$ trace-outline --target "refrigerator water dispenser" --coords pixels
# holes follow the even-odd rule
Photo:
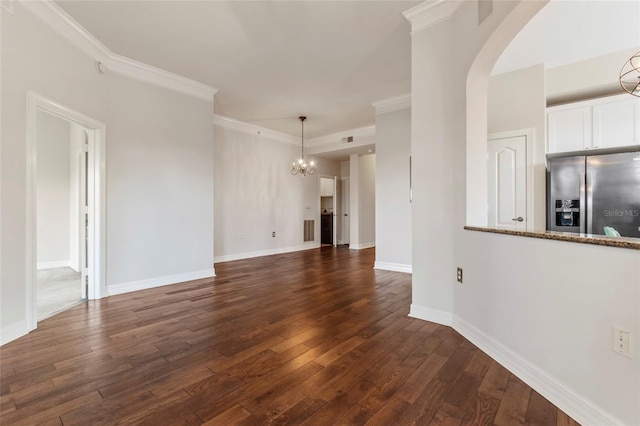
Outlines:
[[[580,226],[580,200],[555,200],[556,226]]]

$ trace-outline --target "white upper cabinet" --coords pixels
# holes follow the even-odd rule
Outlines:
[[[629,98],[623,101],[613,102],[593,106],[593,148],[607,148],[640,144],[640,99]]]
[[[640,99],[626,95],[622,95],[547,108],[548,153],[569,152],[593,149],[621,147],[640,144]]]
[[[334,194],[334,179],[324,178],[320,178],[320,195],[323,197],[332,197]]]
[[[577,108],[563,109],[548,112],[548,152],[560,152],[577,151],[591,148],[591,108],[587,106]]]

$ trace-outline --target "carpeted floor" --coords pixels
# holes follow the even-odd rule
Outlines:
[[[42,320],[82,302],[81,278],[81,274],[68,267],[42,270],[37,271],[37,316],[38,320]]]

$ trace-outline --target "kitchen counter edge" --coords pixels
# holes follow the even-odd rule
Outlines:
[[[608,237],[599,235],[587,234],[579,234],[545,231],[517,231],[488,227],[468,226],[464,226],[465,230],[493,233],[526,237],[579,243],[613,247],[640,250],[640,239],[619,237]]]

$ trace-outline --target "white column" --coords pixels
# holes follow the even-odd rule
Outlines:
[[[350,157],[350,232],[350,248],[359,248],[359,225],[358,227],[359,219],[359,158],[358,154],[352,154]]]

